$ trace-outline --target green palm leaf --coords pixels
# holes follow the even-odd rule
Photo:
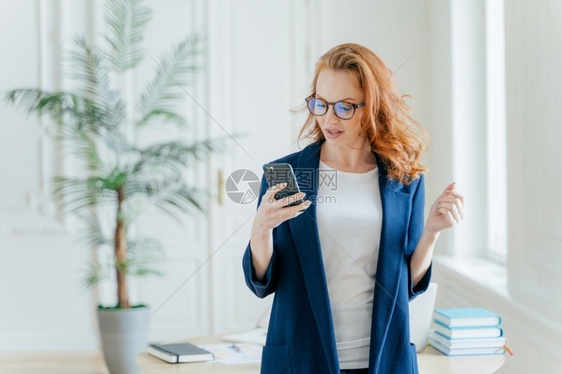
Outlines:
[[[113,238],[103,232],[99,218],[96,215],[94,211],[90,211],[85,215],[78,215],[85,224],[78,239],[87,245],[94,248],[98,248],[104,246],[113,246]]]
[[[128,241],[128,249],[129,249],[126,267],[127,273],[136,276],[161,275],[163,274],[153,266],[163,260],[162,246],[160,241],[151,238],[141,237]]]
[[[138,211],[138,203],[142,200],[146,206],[153,206],[155,207],[176,221],[181,222],[180,216],[184,213],[188,213],[203,210],[202,199],[207,197],[204,191],[186,185],[181,175],[167,176],[161,179],[152,178],[150,179],[129,180],[124,192],[129,198],[124,209],[127,213],[127,217],[129,221],[135,220],[132,212]],[[137,196],[137,200],[131,200],[132,196]]]
[[[142,149],[137,149],[140,155],[139,160],[133,165],[131,169],[133,173],[141,173],[157,169],[163,170],[167,169],[170,173],[176,173],[184,167],[193,166],[196,161],[202,160],[210,153],[217,153],[222,151],[225,147],[226,142],[224,138],[218,138],[191,143],[188,145],[182,142],[175,141],[159,144],[154,144]]]
[[[114,204],[117,197],[115,186],[120,182],[116,182],[115,177],[105,177],[93,176],[82,179],[77,179],[62,177],[54,177],[54,184],[55,187],[53,193],[56,201],[62,204],[69,213],[79,213],[83,210],[106,204]]]
[[[144,52],[141,46],[143,39],[143,35],[151,18],[151,11],[147,8],[141,6],[141,1],[137,0],[113,0],[108,2],[105,11],[105,22],[108,27],[108,33],[105,37],[109,47],[106,53],[108,59],[111,63],[114,70],[121,72],[135,67],[143,58]]]
[[[69,153],[77,157],[77,159],[82,160],[90,171],[95,174],[104,174],[107,167],[101,159],[95,139],[86,131],[82,128],[78,128],[73,131],[66,132],[63,136],[67,140],[70,148]]]
[[[176,112],[176,107],[181,101],[186,99],[186,95],[184,91],[186,87],[192,84],[190,77],[199,67],[197,59],[202,53],[200,38],[196,34],[181,42],[175,49],[173,53],[170,57],[164,59],[159,63],[155,76],[147,85],[139,101],[140,118],[136,123],[137,126],[143,126],[155,120],[160,119],[173,122],[181,126],[185,126],[186,122],[183,116]]]
[[[102,281],[109,277],[109,275],[105,268],[96,263],[97,262],[90,262],[86,277],[84,278],[82,283],[84,288],[92,288],[98,284]]]
[[[98,112],[95,122],[90,123],[90,126],[102,127],[108,130],[116,131],[126,118],[125,105],[118,92],[111,88],[111,82],[108,67],[106,61],[101,53],[90,47],[86,40],[82,37],[75,38],[76,48],[70,55],[71,59],[72,77],[81,84],[81,96],[89,99],[94,102]]]
[[[94,172],[101,172],[104,166],[99,156],[98,146],[94,139],[95,135],[102,137],[109,136],[108,132],[95,124],[102,123],[100,119],[100,109],[90,100],[76,94],[65,92],[50,92],[37,89],[18,89],[7,92],[5,97],[7,101],[24,107],[29,112],[41,115],[48,114],[59,127],[56,136],[65,146],[69,146],[69,152],[85,162],[87,167]]]
[[[98,121],[97,113],[98,111],[93,102],[81,96],[73,93],[56,91],[52,92],[46,91],[40,89],[22,88],[8,91],[4,97],[7,102],[21,106],[23,106],[28,113],[35,113],[39,115],[48,115],[60,126],[68,126],[68,123],[64,120],[69,118],[73,120],[72,125],[81,124],[87,122],[87,120]]]

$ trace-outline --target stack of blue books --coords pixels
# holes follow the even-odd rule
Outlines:
[[[436,309],[433,316],[435,324],[429,335],[429,341],[430,345],[445,354],[450,356],[461,355],[483,355],[504,354],[505,352],[507,341],[503,336],[503,330],[501,326],[502,319],[499,315],[484,308],[450,308],[446,309]]]

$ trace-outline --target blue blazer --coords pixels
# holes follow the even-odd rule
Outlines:
[[[274,297],[267,338],[262,356],[261,373],[268,374],[285,373],[308,374],[339,374],[340,370],[338,359],[330,305],[320,245],[316,216],[317,187],[314,182],[311,188],[305,191],[312,204],[304,213],[283,223],[273,230],[273,255],[266,273],[261,281],[256,278],[249,244],[243,256],[243,266],[246,282],[251,291],[261,298],[274,293]],[[376,275],[372,317],[369,374],[397,374],[418,372],[415,346],[409,342],[409,330],[408,301],[427,289],[431,275],[431,267],[414,289],[412,283],[409,263],[424,228],[424,190],[423,175],[408,186],[387,178],[383,163],[378,161],[383,217],[381,237]],[[284,157],[274,162],[287,162],[295,169],[300,186],[310,185],[310,180],[300,180],[309,173],[299,173],[298,170],[314,170],[318,179],[319,158],[322,141],[318,141],[297,152]],[[268,187],[263,178],[258,204]]]

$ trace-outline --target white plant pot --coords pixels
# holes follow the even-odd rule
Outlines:
[[[105,362],[111,374],[134,374],[141,373],[135,362],[136,356],[146,349],[148,341],[148,320],[150,316],[150,310],[147,306],[128,309],[98,309],[97,312],[102,349]]]

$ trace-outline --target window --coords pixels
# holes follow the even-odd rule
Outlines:
[[[507,254],[507,187],[506,138],[505,49],[504,0],[488,0],[486,4],[486,65],[487,127],[487,154],[488,226],[488,246],[487,257],[505,263]]]

